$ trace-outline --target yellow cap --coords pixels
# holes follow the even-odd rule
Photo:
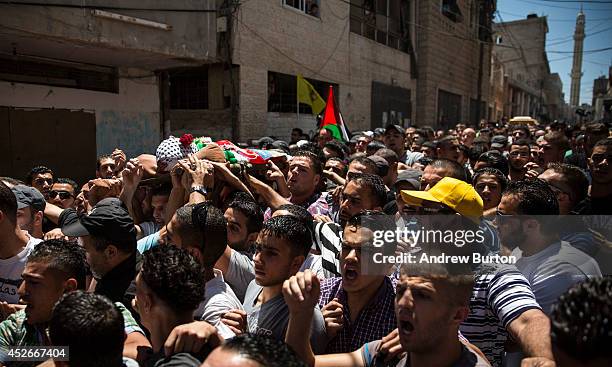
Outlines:
[[[403,201],[410,205],[417,206],[421,206],[423,200],[442,203],[461,215],[468,218],[478,224],[483,214],[483,203],[482,199],[473,187],[464,181],[449,177],[445,177],[428,191],[402,190],[401,194]]]

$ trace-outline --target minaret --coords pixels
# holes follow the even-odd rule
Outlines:
[[[574,37],[574,42],[573,65],[571,72],[570,107],[575,108],[580,106],[580,86],[582,73],[581,69],[582,65],[583,43],[585,36],[584,30],[585,26],[585,16],[582,10],[582,5],[581,9],[577,16]]]

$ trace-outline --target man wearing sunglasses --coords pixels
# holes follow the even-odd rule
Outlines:
[[[48,195],[48,202],[57,206],[63,209],[74,208],[76,207],[77,186],[75,182],[69,179],[65,178],[58,178],[56,182],[53,185]]]
[[[548,319],[537,303],[528,281],[513,265],[494,264],[471,264],[477,274],[470,302],[470,313],[460,326],[461,333],[482,351],[493,366],[501,366],[506,343],[514,340],[527,356],[541,357],[552,361],[552,353],[548,335],[550,328]],[[484,230],[478,224],[483,212],[483,202],[474,188],[465,182],[449,177],[444,177],[428,191],[402,191],[402,197],[405,202],[420,208],[422,214],[449,214],[445,225],[435,227],[448,229],[463,221],[461,228],[470,228],[474,230]],[[484,246],[473,247],[479,244],[479,240],[453,249],[468,254],[476,253],[487,254],[484,248],[491,247],[485,234]],[[435,220],[444,220],[442,215],[436,215]],[[458,215],[468,220],[458,219]]]
[[[589,195],[574,211],[579,214],[586,215],[612,215],[612,139],[608,138],[596,143],[588,160],[589,170],[592,178]]]

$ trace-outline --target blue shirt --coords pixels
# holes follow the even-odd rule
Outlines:
[[[159,245],[160,234],[159,231],[142,238],[143,239],[137,240],[137,248],[138,250],[141,254],[150,249],[155,247]]]

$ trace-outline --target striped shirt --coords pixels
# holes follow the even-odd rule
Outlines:
[[[501,366],[505,343],[508,338],[507,326],[524,312],[530,309],[541,309],[527,280],[515,266],[492,264],[494,265],[482,265],[476,269],[477,273],[475,284],[470,302],[470,312],[467,319],[460,326],[461,333],[482,351],[493,366]]]
[[[327,223],[315,222],[313,250],[321,254],[321,260],[324,273],[326,278],[336,277],[341,275],[340,270],[339,255],[341,251],[342,232],[342,228],[339,224],[331,222]]]
[[[322,308],[336,297],[343,306],[343,328],[328,343],[325,353],[348,353],[357,350],[363,345],[368,342],[381,339],[395,329],[397,325],[394,309],[395,293],[397,282],[396,278],[386,277],[374,296],[360,312],[356,319],[352,322],[346,293],[343,288],[341,276],[325,280],[321,285],[321,296],[318,304]]]

